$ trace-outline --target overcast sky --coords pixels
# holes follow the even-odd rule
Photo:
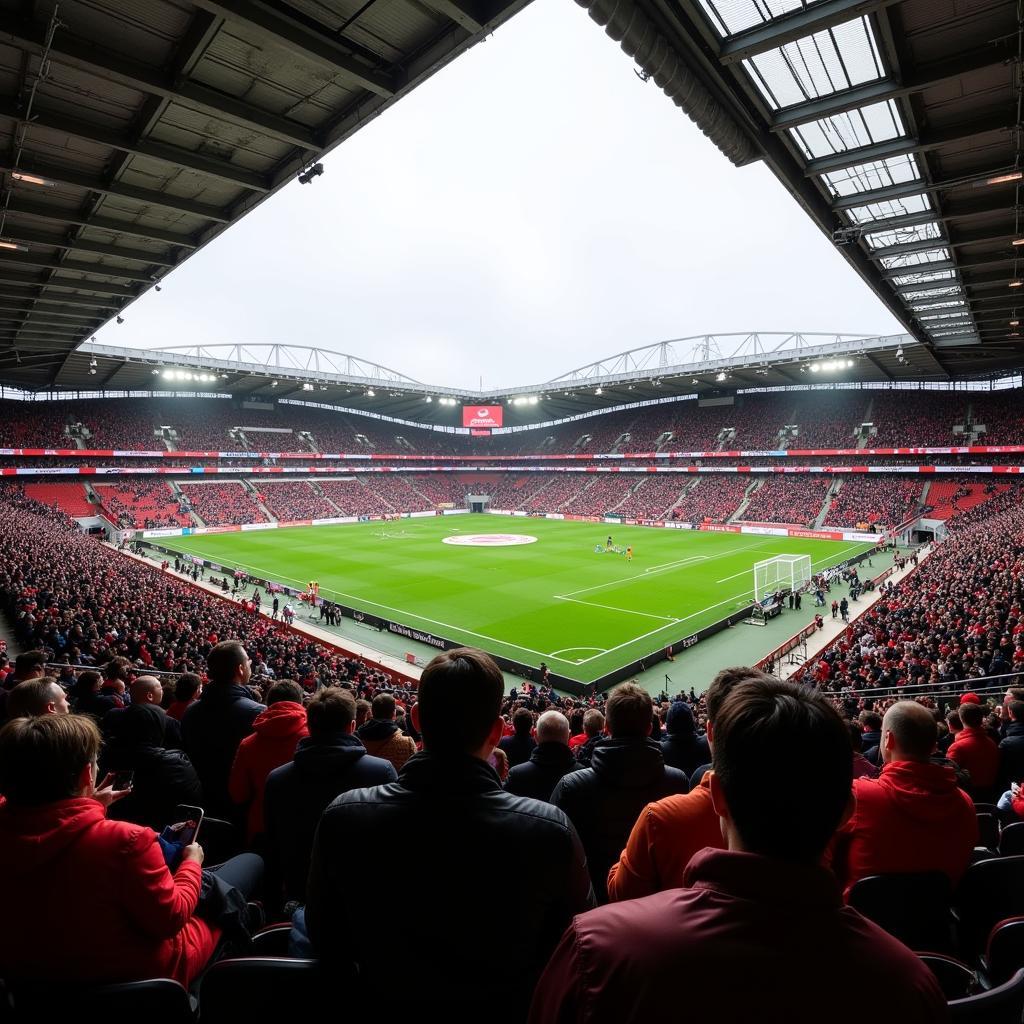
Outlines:
[[[740,330],[893,333],[902,329],[762,164],[736,170],[659,89],[636,78],[630,58],[571,0],[535,0],[529,8],[372,122],[325,160],[325,173],[308,186],[289,185],[169,276],[160,295],[152,291],[128,310],[125,325],[105,327],[98,341],[142,347],[187,343],[282,342],[312,345],[369,358],[431,384],[496,387],[540,382],[602,357],[667,338]]]

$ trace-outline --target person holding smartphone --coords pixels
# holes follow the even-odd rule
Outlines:
[[[0,974],[7,982],[36,981],[91,984],[171,977],[187,987],[212,958],[221,932],[196,915],[203,879],[203,849],[196,841],[184,845],[175,871],[168,868],[156,832],[144,826],[107,819],[107,810],[131,791],[114,789],[109,778],[97,779],[97,759],[101,742],[100,730],[89,716],[67,715],[12,720],[0,732],[0,792],[6,800],[0,808],[0,870],[5,880],[5,897],[0,903]],[[217,869],[217,874],[249,896],[258,883],[261,860],[245,853]]]

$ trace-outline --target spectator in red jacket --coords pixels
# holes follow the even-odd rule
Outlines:
[[[156,833],[144,826],[106,819],[107,808],[120,794],[95,779],[101,732],[88,715],[46,715],[12,721],[0,733],[0,791],[7,800],[0,808],[0,871],[5,881],[5,894],[0,906],[0,971],[5,979],[90,984],[170,977],[187,986],[211,958],[219,933],[195,915],[200,895],[203,853],[198,843],[187,846],[175,871],[168,870]]]
[[[247,807],[247,838],[250,842],[264,831],[263,807],[265,783],[270,772],[293,759],[298,742],[309,735],[305,709],[302,703],[302,688],[293,680],[281,680],[272,684],[267,692],[267,708],[254,720],[252,733],[241,741],[235,756],[229,779],[229,793],[232,800],[241,807]]]
[[[711,796],[727,840],[727,850],[703,850],[690,861],[681,886],[640,899],[614,903],[575,917],[538,983],[530,1011],[531,1024],[614,1021],[621,1024],[680,1019],[681,1005],[688,1021],[785,1021],[789,1024],[862,1024],[865,1011],[859,1000],[840,996],[852,986],[869,993],[886,1020],[907,1024],[934,1024],[948,1017],[945,998],[931,971],[901,943],[843,904],[836,878],[819,863],[831,836],[849,810],[852,773],[849,733],[835,710],[821,694],[804,686],[770,679],[744,681],[729,694],[715,722]],[[779,751],[795,751],[808,770],[789,771],[783,781],[766,778],[766,766],[778,763]],[[681,964],[697,982],[681,993],[676,981]]]
[[[980,704],[969,702],[960,704],[959,713],[964,727],[948,750],[947,756],[969,772],[971,793],[975,800],[984,801],[991,796],[998,779],[1000,759],[998,745],[985,730],[983,725],[987,709]]]
[[[978,840],[978,824],[971,799],[958,787],[953,769],[929,762],[937,743],[937,726],[930,711],[915,701],[901,701],[890,707],[884,716],[880,749],[884,766],[878,779],[857,778],[852,786],[856,802],[854,813],[836,835],[832,849],[832,865],[847,898],[854,882],[870,875],[901,872],[942,871],[955,886],[971,862],[972,852]]]

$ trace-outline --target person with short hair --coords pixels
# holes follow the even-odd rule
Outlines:
[[[660,743],[665,763],[684,772],[689,779],[696,769],[710,760],[710,750],[706,736],[697,734],[692,709],[686,702],[677,700],[671,704],[666,717],[667,736]]]
[[[980,702],[969,701],[961,703],[959,710],[963,728],[947,751],[947,756],[970,773],[970,792],[976,801],[985,801],[995,796],[994,791],[999,778],[1000,755],[998,746],[984,728],[986,709]]]
[[[209,680],[200,698],[187,709],[181,723],[184,748],[199,775],[203,789],[207,815],[232,820],[236,818],[236,810],[228,791],[228,780],[236,752],[241,740],[251,733],[254,721],[267,708],[253,699],[247,686],[251,676],[251,664],[246,650],[239,640],[218,642],[207,655],[207,669]]]
[[[196,916],[202,882],[203,849],[197,842],[185,846],[178,867],[169,870],[157,835],[148,827],[108,819],[107,810],[129,790],[114,791],[107,780],[97,780],[97,759],[101,743],[100,729],[89,716],[71,714],[18,719],[0,729],[0,793],[6,798],[0,809],[0,871],[5,881],[4,899],[0,903],[0,972],[8,983],[33,982],[91,985],[168,977],[188,986],[212,958],[220,932]],[[260,861],[246,853],[215,870],[227,882],[250,896],[258,883]]]
[[[55,678],[45,676],[26,680],[17,684],[7,695],[6,708],[8,720],[50,714],[65,715],[71,712],[65,692]]]
[[[512,767],[504,784],[506,792],[548,802],[556,785],[563,776],[581,768],[569,747],[569,722],[562,713],[550,708],[539,716],[536,727],[537,741],[532,750],[528,761]]]
[[[272,899],[281,889],[284,901],[304,902],[313,840],[317,825],[324,810],[340,793],[395,781],[398,777],[390,761],[369,755],[355,732],[356,701],[350,691],[331,686],[322,688],[311,699],[306,707],[308,735],[299,740],[292,759],[268,773],[264,791],[264,813],[269,889]]]
[[[405,763],[416,753],[416,742],[401,730],[395,720],[396,712],[396,702],[393,694],[384,692],[375,694],[371,703],[372,717],[357,729],[357,734],[367,753],[390,761],[397,772],[400,772]]]
[[[166,709],[169,717],[180,722],[185,712],[201,695],[202,687],[202,679],[194,673],[186,672],[178,676],[175,682],[173,691],[174,699]]]
[[[650,738],[653,701],[646,690],[634,683],[623,683],[613,689],[606,703],[607,726],[611,735],[594,748],[590,768],[564,775],[551,794],[551,802],[565,812],[576,828],[585,849],[598,903],[608,900],[606,881],[609,869],[616,862],[639,815],[647,804],[673,794],[685,794],[689,787],[686,775],[677,769],[666,766],[658,743]]]
[[[282,679],[270,685],[266,694],[267,708],[253,721],[253,733],[241,740],[233,762],[228,782],[229,795],[240,810],[246,809],[248,843],[264,832],[263,802],[266,779],[273,770],[292,760],[299,742],[309,735],[301,685],[292,680]]]
[[[703,772],[698,783],[685,794],[669,796],[648,804],[639,815],[616,862],[611,865],[607,874],[607,890],[611,901],[633,899],[678,886],[693,855],[705,847],[724,848],[724,837],[711,800],[710,774]],[[736,666],[720,670],[712,681],[705,695],[707,718],[706,728],[710,751],[714,746],[714,725],[728,695],[739,685],[748,680],[773,678],[754,668]]]
[[[1024,701],[1014,700],[1004,706],[1005,715],[1003,737],[998,744],[999,754],[999,787],[1007,791],[1013,783],[1020,783],[1024,778]]]
[[[513,735],[505,736],[499,742],[500,749],[504,751],[508,759],[510,769],[528,761],[538,742],[532,736],[534,725],[533,716],[529,709],[520,706],[513,715],[512,721]]]
[[[435,656],[423,671],[412,716],[425,748],[405,763],[396,783],[342,793],[323,813],[314,843],[307,890],[306,923],[315,954],[325,965],[356,963],[364,992],[387,993],[388,1016],[437,1012],[449,1020],[481,1015],[490,1022],[523,1021],[536,979],[572,915],[594,904],[580,840],[565,815],[551,805],[505,793],[487,759],[502,734],[504,678],[493,658],[476,649],[456,648]],[[401,879],[415,867],[415,914],[402,913],[381,898],[380,886],[355,883],[351,866],[365,866],[379,879]],[[400,986],[395,985],[396,936],[417,955],[403,959]],[[499,918],[499,955],[482,930],[492,925]],[[501,956],[502,971],[495,971],[495,955]]]
[[[594,748],[604,737],[604,732],[606,723],[604,714],[598,709],[590,708],[583,714],[583,740],[576,746],[571,745],[581,766],[590,767],[591,759]]]
[[[843,905],[839,885],[820,860],[834,832],[850,809],[852,768],[848,730],[825,696],[812,688],[770,678],[750,678],[733,688],[716,715],[709,787],[728,848],[701,850],[689,863],[680,886],[640,899],[615,903],[575,917],[534,992],[530,1024],[619,1022],[637,1024],[680,1017],[680,992],[672,980],[682,968],[700,983],[686,987],[685,1019],[727,1021],[785,1020],[789,1024],[863,1024],[863,1003],[845,996],[851,985],[870,994],[885,1020],[909,1024],[934,1024],[948,1017],[943,991],[927,966],[884,930]],[[777,760],[779,750],[799,751],[802,763],[814,769],[789,772],[783,784],[766,781],[765,765]]]
[[[89,669],[80,672],[71,688],[70,694],[73,712],[77,714],[88,714],[98,723],[108,711],[112,710],[117,705],[111,696],[101,694],[102,676],[98,671]]]
[[[880,747],[884,767],[877,779],[859,777],[853,782],[854,811],[835,836],[831,849],[831,864],[847,898],[853,885],[862,878],[878,874],[936,871],[945,873],[955,887],[969,865],[978,839],[978,825],[972,801],[958,786],[954,770],[930,762],[937,740],[936,722],[931,712],[916,701],[904,700],[892,705],[884,715]]]
[[[143,705],[152,707],[159,711],[167,720],[164,724],[162,746],[168,749],[182,749],[181,727],[178,721],[168,718],[162,707],[163,695],[163,686],[158,678],[149,674],[136,677],[130,684],[129,692],[131,700],[129,706]],[[120,742],[119,729],[128,708],[115,708],[106,714],[100,724],[106,743],[110,746],[115,746]]]

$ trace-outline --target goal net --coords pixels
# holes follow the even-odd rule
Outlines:
[[[811,560],[809,555],[782,555],[755,563],[753,568],[754,576],[754,599],[759,603],[777,591],[788,592],[800,592],[811,582]]]

